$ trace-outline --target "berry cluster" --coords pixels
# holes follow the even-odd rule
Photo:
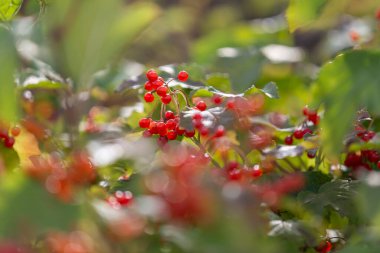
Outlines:
[[[21,130],[19,127],[15,126],[8,130],[0,129],[0,140],[2,140],[5,147],[8,148],[13,148],[13,147],[15,143],[15,138],[13,137],[17,137],[20,134]]]
[[[225,166],[224,171],[227,180],[232,181],[249,181],[253,179],[253,180],[259,178],[263,175],[263,171],[260,167],[259,165],[255,165],[251,168],[243,167],[237,162],[235,161],[231,161]]]
[[[355,170],[362,168],[369,170],[372,170],[373,167],[380,169],[380,155],[377,151],[373,150],[362,150],[359,152],[349,152],[346,157],[344,163],[344,165],[351,168]]]
[[[376,133],[373,131],[368,130],[363,127],[359,125],[358,124],[355,128],[356,134],[357,137],[361,139],[361,140],[365,142],[369,142],[371,140],[375,137]]]

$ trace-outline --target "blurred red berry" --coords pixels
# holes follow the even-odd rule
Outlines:
[[[292,145],[293,143],[293,137],[291,136],[286,136],[284,140],[285,144],[288,145]]]
[[[207,106],[205,102],[204,101],[200,101],[196,104],[196,108],[200,110],[201,111],[202,111],[206,110]]]
[[[148,70],[146,74],[147,79],[152,82],[156,81],[158,79],[158,75],[156,71],[152,69],[150,70]]]
[[[153,90],[153,86],[151,82],[149,81],[147,81],[144,86],[145,90],[149,91]]]
[[[164,86],[161,86],[156,89],[158,90],[156,90],[158,95],[162,97],[166,95],[168,91],[168,87]]]
[[[154,100],[154,96],[151,92],[147,92],[144,96],[144,100],[148,103],[155,101]]]
[[[176,131],[171,130],[171,132],[170,130],[167,134],[167,138],[170,140],[175,140],[177,136],[177,135]]]
[[[151,120],[152,119],[146,118],[142,118],[141,120],[140,118],[139,125],[141,128],[148,128],[150,124]]]
[[[172,98],[169,94],[165,94],[167,95],[161,97],[161,100],[163,104],[169,104],[171,102]]]
[[[185,71],[181,71],[177,74],[179,75],[177,76],[179,81],[183,82],[187,81],[187,80],[189,76],[187,72]]]
[[[304,131],[299,129],[300,130],[295,130],[293,134],[294,138],[298,139],[302,139],[304,135]]]
[[[195,131],[194,130],[190,130],[189,132],[189,130],[185,130],[185,133],[184,133],[186,137],[190,138],[194,137],[195,133]]]
[[[222,102],[222,97],[219,95],[215,94],[212,98],[213,103],[217,105],[221,104]]]
[[[10,148],[12,148],[14,146],[15,140],[13,137],[8,136],[8,137],[4,139],[4,143],[5,147]]]
[[[170,111],[166,111],[165,114],[165,119],[174,119],[175,117],[174,113],[173,112],[169,110]]]
[[[15,137],[19,136],[20,132],[21,132],[21,128],[17,126],[13,127],[11,129],[11,135]]]

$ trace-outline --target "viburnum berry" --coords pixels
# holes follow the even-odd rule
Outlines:
[[[202,120],[197,119],[193,119],[192,124],[193,122],[193,126],[197,129],[199,129],[203,127],[203,125]]]
[[[308,158],[312,159],[315,158],[316,154],[316,151],[312,150],[308,151],[307,154]]]
[[[224,136],[225,132],[224,126],[220,125],[219,125],[216,130],[214,136],[218,138]]]
[[[377,168],[380,169],[380,161],[378,161],[377,164]]]
[[[19,136],[19,135],[21,131],[20,127],[16,126],[15,126],[11,128],[11,135],[15,137]]]
[[[185,129],[179,126],[178,127],[177,125],[176,130],[177,135],[181,135],[185,134]]]
[[[257,165],[252,169],[252,177],[254,178],[258,178],[262,176],[263,174],[263,172],[261,168]]]
[[[302,139],[304,135],[304,131],[300,129],[296,130],[295,130],[293,134],[294,138],[298,139]]]
[[[221,104],[222,102],[222,97],[219,95],[215,94],[212,98],[213,103],[217,105]]]
[[[320,253],[329,253],[332,249],[332,245],[330,241],[324,241],[326,242],[322,242],[317,248],[316,246],[316,251]]]
[[[145,130],[143,133],[143,137],[144,137],[148,138],[152,136],[152,132],[151,134],[150,130]]]
[[[380,20],[380,8],[378,9],[377,10],[375,16],[375,17],[379,22]]]
[[[170,119],[174,119],[175,117],[174,113],[173,112],[169,110],[170,111],[166,111],[165,114],[165,119],[168,119],[166,120]]]
[[[207,107],[206,103],[204,101],[200,101],[196,104],[196,108],[201,111],[205,111]]]
[[[284,143],[287,145],[292,145],[293,143],[293,138],[290,134],[290,136],[286,136],[284,140]]]
[[[234,169],[239,168],[240,165],[239,164],[237,161],[230,161],[226,166],[226,170],[229,171],[230,171]]]
[[[161,97],[161,100],[163,104],[169,104],[171,102],[172,98],[169,94],[165,94],[167,95]]]
[[[359,33],[355,31],[351,31],[349,34],[350,37],[353,42],[358,42],[360,39],[360,37]]]
[[[195,131],[193,130],[185,130],[185,133],[184,133],[186,137],[190,138],[194,137],[195,133]]]
[[[152,69],[150,70],[148,70],[146,74],[147,79],[152,82],[156,81],[158,79],[158,75],[156,71]]]
[[[161,148],[165,147],[165,146],[168,142],[168,138],[165,136],[161,136],[157,139],[157,143]]]
[[[167,138],[170,140],[175,140],[177,136],[177,135],[176,131],[170,130],[172,131],[168,131],[167,134]]]
[[[158,95],[162,97],[166,95],[168,91],[168,87],[164,86],[159,86],[161,87],[158,87],[156,91]]]
[[[206,127],[202,127],[199,131],[201,136],[208,136],[209,132],[209,129]]]
[[[157,122],[153,121],[152,120],[149,126],[149,132],[152,134],[158,134]]]
[[[232,181],[238,181],[242,179],[243,174],[241,169],[233,169],[228,172],[228,179]]]
[[[306,128],[302,130],[303,132],[303,136],[307,134],[312,134],[312,130],[308,128]]]
[[[13,137],[8,136],[8,137],[4,139],[4,143],[5,147],[10,148],[12,148],[14,146],[15,140]]]
[[[192,117],[193,120],[201,120],[202,119],[202,115],[199,113],[195,113]]]
[[[151,92],[147,92],[146,94],[145,92],[144,99],[147,103],[153,102],[154,100],[154,96]]]
[[[162,135],[160,136],[165,136],[167,133],[167,128],[165,123],[163,122],[158,122],[157,124],[157,128],[158,134]]]
[[[152,82],[148,81],[144,84],[144,86],[145,90],[149,91],[153,90],[153,86]]]
[[[357,153],[348,153],[344,162],[344,165],[348,167],[352,167],[359,166],[361,163],[361,156],[356,154]]]
[[[235,108],[235,104],[234,100],[228,100],[226,105],[227,109],[232,110],[236,109]]]
[[[163,79],[159,77],[156,81],[152,82],[152,87],[153,89],[157,89],[157,88],[162,86],[164,84],[164,80]]]
[[[308,116],[309,114],[309,110],[308,106],[305,106],[303,109],[303,114],[304,116]]]
[[[179,81],[183,82],[187,81],[187,80],[189,76],[187,72],[185,71],[181,71],[179,72],[177,77]]]
[[[141,128],[149,128],[150,122],[151,124],[151,119],[147,118],[142,118],[141,120],[140,118],[139,125]]]
[[[169,119],[166,123],[166,128],[169,130],[175,130],[177,125],[176,121],[173,119]]]
[[[130,204],[131,200],[132,202],[133,197],[132,193],[129,191],[124,191],[126,192],[120,191],[116,191],[114,195],[117,201],[121,206],[125,206],[129,204]]]

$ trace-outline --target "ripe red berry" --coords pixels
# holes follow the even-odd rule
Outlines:
[[[224,136],[225,132],[224,126],[220,125],[219,125],[216,130],[215,133],[215,135],[214,136],[218,138]]]
[[[358,42],[360,38],[360,37],[359,33],[355,31],[351,31],[349,34],[350,37],[353,42]]]
[[[378,161],[377,164],[377,168],[380,169],[380,161]]]
[[[140,118],[139,125],[141,128],[148,128],[151,122],[151,119],[147,118],[142,118],[141,120]]]
[[[159,78],[160,79],[155,80],[157,81],[152,82],[152,87],[153,89],[157,89],[157,88],[162,86],[164,84],[164,80]]]
[[[174,119],[175,117],[174,113],[173,112],[169,110],[170,111],[166,111],[165,114],[165,119]]]
[[[178,127],[177,125],[176,130],[177,135],[181,135],[185,134],[185,129],[179,126]]]
[[[378,21],[380,21],[380,8],[378,9],[377,10],[375,16]]]
[[[177,125],[177,122],[173,119],[169,119],[166,123],[166,128],[169,130],[175,130]]]
[[[255,166],[254,167],[252,171],[252,177],[254,178],[258,178],[262,176],[263,174],[263,173],[262,169],[258,166],[257,165]]]
[[[145,92],[144,99],[147,103],[153,102],[154,100],[154,96],[151,92],[147,92],[146,94]]]
[[[161,99],[162,103],[167,104],[169,104],[170,103],[172,99],[170,95],[169,94],[165,94],[167,95],[161,97]]]
[[[316,246],[316,251],[320,253],[329,253],[332,249],[332,245],[330,241],[324,241],[326,242],[322,242],[317,248]]]
[[[160,136],[165,136],[167,133],[167,128],[165,123],[163,122],[158,122],[157,125],[158,134],[162,135]]]
[[[306,129],[302,130],[303,132],[303,136],[307,134],[312,134],[312,130],[308,128],[304,128]]]
[[[21,131],[20,127],[16,126],[12,128],[11,131],[11,135],[15,137],[19,136],[19,135]]]
[[[292,145],[293,143],[293,137],[291,136],[287,136],[284,141],[286,145]]]
[[[303,109],[303,115],[308,116],[309,114],[309,110],[308,106],[305,106]]]
[[[312,159],[315,158],[316,154],[316,151],[312,150],[313,151],[308,151],[307,154],[308,158]]]
[[[202,127],[199,131],[201,136],[208,136],[209,132],[209,129],[206,127]]]
[[[189,130],[185,130],[185,133],[184,133],[186,137],[190,138],[194,137],[195,133],[195,131],[194,130],[190,130],[189,132]]]
[[[10,148],[12,148],[15,142],[15,139],[12,137],[8,136],[8,137],[4,139],[4,143],[5,147]]]
[[[161,86],[156,89],[158,90],[156,90],[158,95],[162,97],[166,95],[168,91],[168,87],[164,86]]]
[[[207,106],[205,102],[204,101],[200,101],[196,104],[196,108],[200,110],[201,111],[202,111],[206,110]]]
[[[149,126],[149,132],[152,134],[158,134],[157,122],[153,121],[152,120]]]
[[[192,117],[193,120],[201,120],[202,119],[202,115],[199,113],[195,113]]]
[[[151,134],[150,130],[145,130],[143,133],[143,137],[144,137],[148,138],[152,136],[152,132]]]
[[[117,201],[120,205],[125,206],[129,204],[132,201],[133,197],[132,193],[129,191],[121,192],[123,191],[116,191],[114,195]]]
[[[153,90],[153,84],[149,81],[147,81],[144,86],[145,90],[149,91]]]
[[[303,130],[302,130],[298,129],[300,130],[295,130],[293,134],[294,138],[298,139],[302,139],[304,135],[304,134]]]
[[[149,81],[153,82],[157,80],[158,79],[158,75],[155,70],[151,69],[152,70],[147,71],[146,76]]]
[[[313,122],[314,125],[318,125],[320,120],[320,117],[316,114],[318,113],[313,113],[308,115],[308,120],[312,122]]]
[[[170,140],[172,140],[176,139],[177,135],[178,134],[174,131],[172,130],[167,133],[167,138]]]
[[[229,100],[226,105],[227,109],[232,110],[236,109],[235,108],[235,104],[234,100]]]
[[[237,181],[241,180],[243,175],[242,170],[238,169],[233,169],[228,172],[228,179],[232,181]]]
[[[230,161],[226,166],[226,170],[229,171],[230,171],[239,167],[240,166],[238,162],[234,161]]]
[[[178,77],[178,80],[183,82],[187,81],[189,75],[188,74],[186,71],[180,71],[178,74],[177,79]]]
[[[203,125],[202,120],[194,119],[193,118],[192,124],[193,122],[193,126],[197,129],[199,129],[203,127]]]
[[[222,102],[222,97],[219,95],[215,94],[212,98],[213,103],[217,105],[221,104]]]

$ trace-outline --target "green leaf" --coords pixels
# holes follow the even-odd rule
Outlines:
[[[370,112],[380,112],[380,101],[377,96],[380,92],[380,52],[376,51],[353,51],[339,56],[334,60],[321,68],[314,90],[314,104],[323,104],[325,108],[325,114],[321,124],[323,131],[321,131],[323,144],[327,153],[333,155],[337,155],[342,148],[342,142],[349,129],[353,126],[354,121],[357,110],[365,107]]]
[[[17,13],[19,10],[21,6],[23,1],[21,0],[0,0],[0,20],[3,21],[8,21],[12,19]]]
[[[59,65],[58,71],[73,79],[76,87],[80,89],[88,87],[91,83],[92,75],[97,71],[106,67],[109,63],[113,62],[122,57],[122,53],[123,49],[132,43],[138,34],[142,32],[155,18],[158,14],[159,10],[157,6],[153,4],[143,3],[135,3],[127,5],[121,0],[110,0],[106,1],[100,0],[87,1],[61,0],[51,4],[46,14],[47,19],[46,23],[50,25],[50,32],[54,34],[53,40],[53,45],[55,57]]]
[[[279,98],[278,89],[277,85],[273,82],[269,82],[271,83],[266,84],[264,88],[259,90],[263,91],[262,92],[270,98],[278,99]]]
[[[1,142],[0,145],[0,163],[2,163],[4,164],[6,169],[8,170],[12,170],[18,167],[20,162],[20,161],[19,157],[17,153],[14,149],[6,148]]]
[[[290,31],[293,32],[299,27],[306,26],[317,19],[321,14],[322,11],[328,0],[291,0],[291,1],[287,10],[286,13]]]
[[[14,77],[15,71],[17,67],[17,53],[15,47],[15,43],[12,38],[11,34],[6,30],[0,26],[0,57],[2,64],[0,70],[0,85],[1,89],[0,96],[0,121],[11,122],[16,121],[18,112],[17,106],[16,85],[14,81]]]
[[[207,86],[212,86],[217,89],[224,92],[231,92],[231,82],[229,78],[228,74],[219,73],[215,73],[207,76],[206,83]]]
[[[3,237],[10,237],[23,233],[23,228],[27,227],[34,232],[39,233],[47,232],[49,230],[71,230],[79,216],[79,210],[78,206],[61,202],[45,190],[42,185],[27,178],[20,174],[12,174],[2,179],[0,191],[0,216],[2,220],[0,224],[0,235]]]

